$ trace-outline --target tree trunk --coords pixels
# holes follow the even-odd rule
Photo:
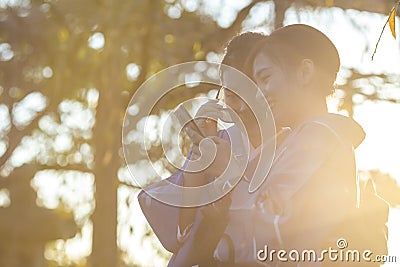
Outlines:
[[[355,10],[371,12],[375,13],[388,14],[396,1],[390,0],[365,0],[361,1],[339,0],[295,0],[295,3],[301,6],[325,7],[337,7],[345,10],[349,9],[353,9]]]
[[[125,103],[121,98],[121,81],[120,77],[123,72],[123,65],[118,63],[118,60],[112,57],[112,52],[107,52],[113,49],[109,48],[105,49],[104,62],[103,66],[108,66],[100,69],[100,82],[98,107],[96,113],[96,123],[94,128],[93,145],[95,149],[95,166],[94,170],[95,178],[95,195],[96,205],[93,217],[93,244],[90,264],[94,267],[109,267],[118,266],[119,258],[117,243],[117,195],[118,181],[117,174],[121,164],[121,159],[119,156],[119,150],[121,146],[122,127],[121,126],[121,115],[125,107]]]
[[[274,0],[275,11],[274,30],[283,26],[283,22],[285,17],[286,10],[290,7],[293,2],[292,0]]]
[[[94,147],[96,148],[95,155],[96,160],[94,173],[95,175],[95,195],[96,205],[93,217],[93,244],[91,258],[91,266],[96,267],[100,267],[117,266],[118,258],[118,252],[116,240],[117,224],[117,173],[119,165],[114,163],[118,160],[118,147],[112,135],[121,136],[121,131],[119,125],[115,123],[113,114],[109,114],[109,106],[107,103],[112,97],[111,88],[108,88],[109,93],[104,90],[100,91],[99,104],[96,119],[96,125],[94,129]]]

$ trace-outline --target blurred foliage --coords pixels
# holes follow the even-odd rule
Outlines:
[[[130,98],[138,87],[151,75],[170,65],[193,60],[218,60],[225,43],[245,26],[250,28],[264,27],[266,31],[283,24],[286,9],[293,5],[300,10],[306,7],[316,8],[335,6],[345,9],[352,8],[387,14],[393,1],[373,1],[368,5],[360,5],[358,1],[244,1],[235,9],[227,10],[223,1],[187,0],[149,0],[145,1],[77,0],[40,0],[0,1],[0,175],[0,201],[4,207],[0,209],[0,259],[6,262],[0,266],[43,266],[45,255],[48,266],[109,266],[140,265],[140,252],[131,250],[136,246],[154,249],[157,256],[147,255],[160,265],[164,264],[168,256],[156,240],[148,226],[133,219],[140,215],[133,212],[137,189],[130,180],[122,158],[121,131],[123,117]],[[399,102],[400,97],[393,90],[393,84],[400,84],[399,78],[388,75],[361,74],[354,70],[349,70],[346,82],[340,85],[342,107],[351,114],[353,105],[368,100]],[[193,96],[191,90],[180,90],[161,99],[153,113],[158,116],[178,103]],[[274,2],[273,17],[261,21],[249,22],[255,9]],[[153,153],[158,155],[160,147],[155,146]]]

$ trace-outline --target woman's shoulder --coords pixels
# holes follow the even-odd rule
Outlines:
[[[306,140],[311,143],[332,142],[336,142],[348,144],[353,145],[351,146],[356,147],[365,139],[365,133],[361,126],[353,119],[339,114],[326,113],[326,114],[319,115],[311,118],[306,121],[298,127],[297,132],[298,137]]]

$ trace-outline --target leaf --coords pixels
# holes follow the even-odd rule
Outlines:
[[[391,31],[394,38],[396,39],[395,24],[395,22],[397,10],[399,3],[395,4],[391,10],[390,15],[388,20]]]

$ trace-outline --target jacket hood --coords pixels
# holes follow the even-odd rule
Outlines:
[[[324,123],[328,125],[342,138],[351,142],[354,148],[358,147],[364,139],[366,134],[361,126],[353,119],[339,114],[329,113],[325,113],[327,114],[320,115],[314,118],[313,119]]]

